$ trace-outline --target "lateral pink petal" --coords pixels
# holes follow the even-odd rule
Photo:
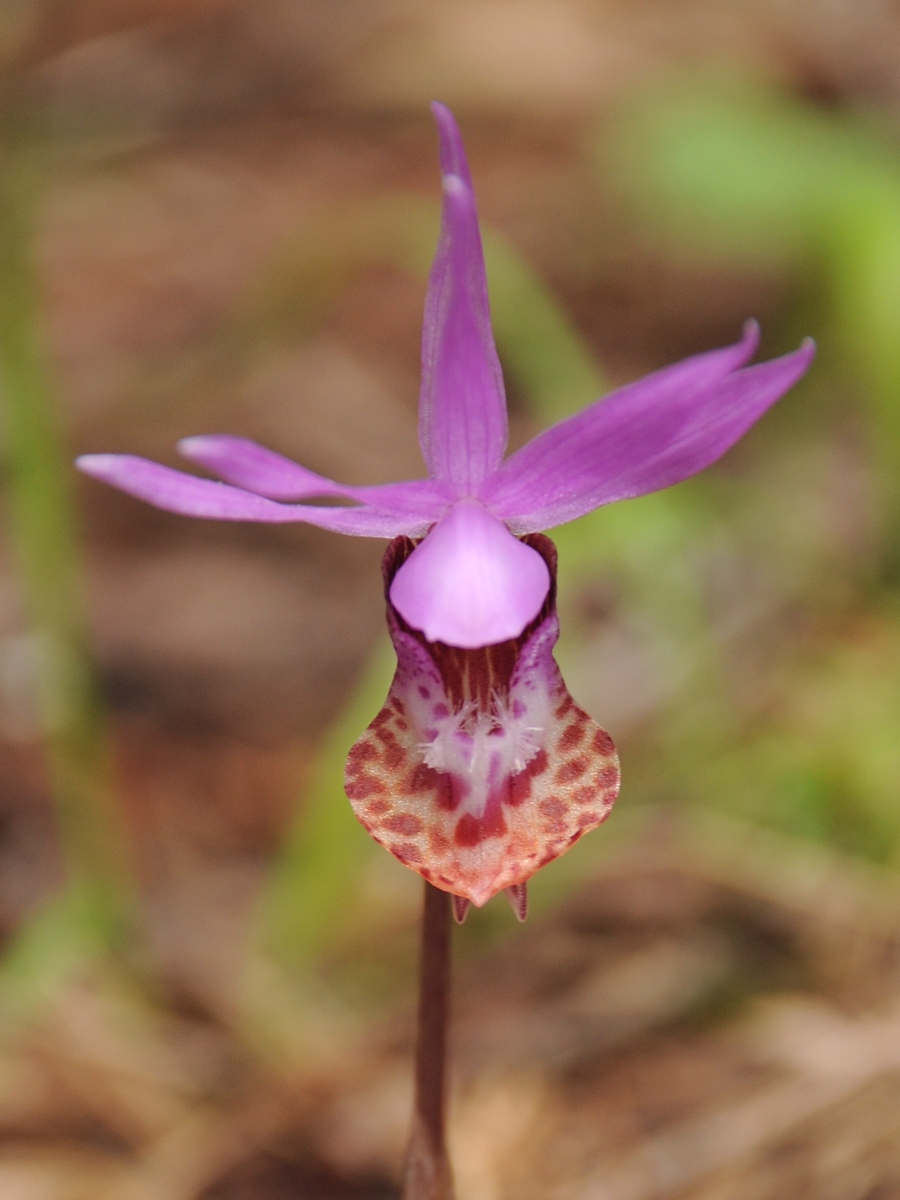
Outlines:
[[[182,439],[178,444],[179,452],[188,459],[212,471],[223,480],[244,490],[276,500],[296,500],[316,498],[341,498],[371,505],[382,510],[415,516],[428,523],[437,520],[452,500],[452,493],[433,480],[414,480],[376,486],[353,486],[343,485],[309,470],[297,463],[248,439],[229,435],[200,435]]]
[[[431,641],[469,649],[482,647],[517,637],[540,610],[551,584],[546,564],[537,552],[511,535],[503,524],[475,500],[461,500],[433,528],[399,569],[390,588],[391,602],[409,624]]]
[[[361,536],[394,537],[401,533],[419,537],[427,526],[427,520],[385,512],[373,507],[330,507],[279,503],[225,484],[192,476],[134,455],[82,455],[75,463],[85,473],[164,510],[191,516],[222,520],[274,523],[306,522],[337,532]]]
[[[475,201],[461,137],[451,112],[437,103],[432,106],[440,136],[443,179],[443,201],[441,233],[429,280],[424,319],[422,349],[422,379],[419,413],[419,439],[430,476],[451,486],[457,496],[475,495],[486,478],[501,464],[507,441],[507,417],[503,379],[492,333],[484,262]]]
[[[601,505],[659,490],[688,478],[717,460],[806,372],[815,354],[811,341],[790,355],[739,371],[756,344],[756,327],[750,325],[738,345],[692,358],[655,373],[616,392],[535,438],[506,462],[483,493],[484,502],[518,534],[548,528],[573,519]]]

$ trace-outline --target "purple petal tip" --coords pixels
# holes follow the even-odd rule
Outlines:
[[[74,464],[80,471],[96,478],[104,478],[110,470],[118,456],[110,454],[85,454],[77,457]]]
[[[176,448],[181,455],[189,459],[204,452],[221,439],[205,435],[194,435],[180,439],[176,444]]]
[[[451,110],[441,102],[435,101],[431,105],[431,110],[435,120],[439,136],[441,172],[445,176],[458,175],[466,185],[471,188],[472,182],[461,134],[455,118]]]

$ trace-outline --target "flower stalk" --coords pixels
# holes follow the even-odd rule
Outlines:
[[[447,1082],[446,1069],[446,1051],[451,971],[451,895],[425,881],[424,887],[415,1065],[413,1118],[402,1200],[453,1200],[454,1194],[451,1169],[446,1147],[445,1128]]]

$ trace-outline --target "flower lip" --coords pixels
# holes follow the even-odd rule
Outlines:
[[[524,540],[546,564],[551,584],[541,610],[516,639],[472,650],[427,641],[411,629],[390,602],[390,584],[416,551],[412,539],[400,536],[389,545],[383,561],[389,630],[398,657],[397,670],[385,705],[349,753],[345,787],[356,815],[374,838],[433,884],[460,897],[460,911],[467,901],[480,906],[502,889],[519,888],[515,900],[521,918],[524,881],[608,816],[619,786],[619,769],[611,738],[569,697],[551,652],[559,634],[555,606],[556,549],[550,539],[534,533]]]
[[[513,536],[503,524],[475,499],[464,499],[454,503],[446,514],[437,522],[396,573],[390,588],[391,602],[410,627],[423,633],[427,640],[465,649],[475,649],[517,638],[541,609],[550,588],[550,575],[544,559],[533,548]]]

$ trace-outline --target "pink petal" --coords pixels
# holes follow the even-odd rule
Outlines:
[[[473,651],[428,644],[389,608],[389,626],[399,662],[386,704],[349,754],[345,787],[356,815],[374,837],[401,861],[434,884],[478,906],[506,888],[519,914],[524,910],[524,881],[607,817],[619,787],[618,761],[610,738],[570,699],[551,653],[559,632],[555,611],[555,587],[551,586],[544,609],[521,638]],[[396,539],[385,555],[386,583],[412,548],[407,539]],[[532,537],[532,548],[547,559],[548,573],[555,573],[555,553],[548,538]]]
[[[551,584],[546,564],[536,551],[510,534],[506,527],[475,500],[461,500],[436,524],[399,569],[389,590],[392,604],[413,628],[422,632],[428,641],[439,641],[456,647],[477,648],[517,637],[540,610]]]
[[[202,435],[185,438],[177,444],[184,457],[212,471],[225,481],[247,491],[278,500],[292,500],[335,497],[370,504],[382,510],[414,515],[427,524],[437,520],[452,500],[453,496],[433,480],[416,480],[384,485],[356,487],[342,485],[307,469],[291,460],[248,439],[227,435]]]
[[[492,334],[485,270],[475,202],[463,144],[453,116],[444,105],[432,105],[438,127],[443,179],[443,202],[441,234],[428,285],[423,331],[419,434],[423,455],[431,476],[454,487],[456,496],[475,495],[482,483],[501,463],[507,440],[507,415],[502,375]]]
[[[645,377],[539,435],[505,463],[482,493],[483,501],[517,533],[550,528],[613,501],[642,495],[684,480],[712,463],[728,450],[762,414],[807,371],[815,352],[811,341],[790,355],[736,372],[756,348],[757,329],[750,324],[738,345],[694,357]]]
[[[374,507],[341,508],[278,503],[225,484],[195,477],[139,457],[127,455],[84,455],[75,461],[79,469],[161,509],[191,516],[223,520],[240,520],[273,523],[306,522],[337,532],[362,536],[393,537],[402,532],[414,536],[421,535],[427,526],[427,519],[384,512]]]

